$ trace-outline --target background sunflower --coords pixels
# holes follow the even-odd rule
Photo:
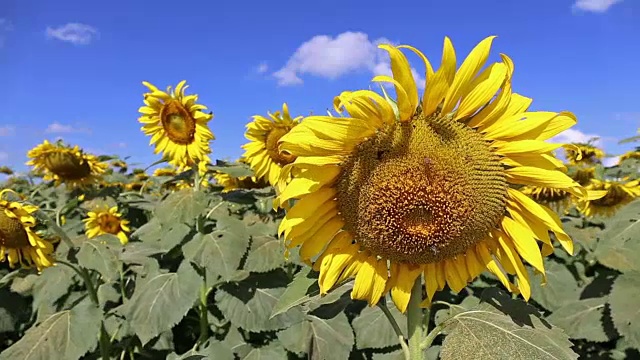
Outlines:
[[[173,165],[180,167],[192,166],[197,162],[211,162],[208,156],[211,152],[209,141],[216,139],[207,124],[214,116],[210,113],[204,113],[207,107],[197,103],[198,95],[185,95],[186,81],[180,81],[173,92],[169,86],[166,91],[162,91],[148,82],[142,82],[151,91],[144,94],[144,101],[145,105],[139,108],[140,113],[139,122],[145,125],[140,129],[147,135],[151,136],[150,145],[155,145],[155,154],[162,152],[164,157]]]
[[[70,147],[59,141],[55,145],[46,140],[44,142],[28,151],[27,156],[31,159],[26,164],[32,166],[35,173],[42,174],[45,181],[55,180],[56,185],[65,184],[71,187],[80,187],[97,183],[109,165],[101,161],[94,155],[88,154],[81,150],[78,146]]]
[[[123,218],[122,214],[118,212],[118,206],[109,207],[108,205],[102,205],[87,213],[88,218],[84,219],[87,238],[91,239],[104,234],[111,234],[117,236],[120,241],[123,245],[128,243],[128,238],[127,234],[131,231],[128,225],[129,221]]]
[[[39,209],[35,206],[3,199],[4,195],[11,190],[3,189],[0,193],[0,261],[8,261],[10,267],[14,267],[17,265],[27,268],[34,266],[40,271],[53,265],[55,261],[53,257],[54,248],[51,242],[43,239],[33,230],[36,225],[36,220],[33,214]]]
[[[253,121],[248,124],[245,136],[250,142],[241,147],[246,151],[242,156],[254,171],[257,178],[265,180],[273,186],[277,187],[281,170],[283,166],[289,164],[295,160],[295,156],[281,151],[278,147],[278,142],[282,136],[286,134],[298,124],[302,116],[291,118],[287,105],[285,102],[282,112],[268,113],[268,117],[257,115],[253,117]]]

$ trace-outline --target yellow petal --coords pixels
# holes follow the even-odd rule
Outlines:
[[[393,74],[393,78],[397,81],[396,90],[398,107],[400,114],[400,118],[403,120],[411,118],[416,110],[419,99],[416,84],[412,74],[411,68],[407,59],[403,53],[395,47],[385,44],[378,45],[378,47],[388,52],[390,57],[391,65],[391,69]]]
[[[507,74],[507,69],[505,65],[501,63],[495,63],[484,71],[470,86],[470,92],[462,98],[454,119],[460,119],[471,115],[477,112],[481,107],[486,105],[493,98],[504,82]]]

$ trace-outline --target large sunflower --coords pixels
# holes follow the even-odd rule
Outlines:
[[[344,279],[355,277],[351,298],[367,300],[372,306],[389,290],[397,308],[405,312],[414,280],[424,273],[427,296],[424,305],[428,305],[435,293],[447,285],[456,293],[486,269],[495,274],[504,286],[528,299],[531,293],[530,279],[523,261],[528,263],[541,273],[545,273],[542,257],[553,252],[549,230],[569,253],[573,253],[573,244],[555,213],[517,190],[518,184],[552,187],[582,197],[587,191],[563,172],[564,166],[551,153],[561,145],[543,142],[576,124],[576,118],[569,112],[527,112],[531,99],[511,92],[513,64],[509,57],[502,55],[502,62],[492,64],[483,71],[494,36],[485,39],[475,47],[456,72],[456,55],[450,40],[445,38],[441,67],[435,71],[427,58],[414,47],[381,45],[390,55],[393,77],[377,76],[374,81],[390,82],[395,86],[399,116],[397,120],[390,103],[376,93],[366,90],[342,93],[334,100],[334,106],[344,108],[351,117],[309,116],[280,140],[280,149],[297,157],[293,163],[284,167],[280,177],[294,176],[278,197],[279,204],[298,199],[280,224],[288,249],[300,245],[299,256],[320,271],[319,286],[323,294]],[[400,48],[408,48],[420,56],[426,64],[426,90],[421,102],[410,65]]]
[[[588,165],[599,164],[605,156],[605,152],[600,149],[589,143],[573,143],[562,145],[565,151],[566,157],[570,164],[584,164]]]
[[[625,183],[617,181],[605,181],[593,179],[590,184],[585,188],[592,192],[600,191],[606,194],[602,197],[594,199],[583,199],[578,205],[578,210],[588,217],[599,216],[609,217],[614,215],[620,208],[636,199],[640,194],[640,180],[629,181]]]
[[[155,153],[163,153],[170,163],[178,167],[191,166],[197,162],[211,162],[208,156],[211,152],[209,142],[215,138],[207,123],[213,118],[213,114],[202,112],[208,107],[196,103],[198,95],[184,95],[186,81],[181,81],[172,92],[169,86],[166,92],[147,82],[142,82],[151,92],[144,94],[144,106],[140,107],[139,111],[142,115],[138,121],[144,125],[141,129],[145,134],[151,136],[150,144],[155,144]]]
[[[282,167],[295,161],[295,156],[282,152],[278,148],[278,142],[282,136],[286,134],[297,125],[302,117],[291,118],[286,102],[282,112],[268,113],[268,118],[263,116],[257,115],[253,117],[253,121],[247,125],[245,136],[250,142],[241,147],[246,151],[242,156],[254,171],[257,178],[266,180],[274,187],[278,186],[278,181]]]
[[[46,140],[43,143],[28,151],[27,156],[31,159],[26,164],[34,167],[34,171],[44,175],[43,179],[46,181],[54,180],[56,185],[65,184],[71,187],[83,186],[97,183],[102,175],[108,167],[108,163],[100,162],[96,156],[86,153],[77,146],[72,147],[64,145],[60,142],[53,144]]]
[[[5,189],[0,192],[0,261],[8,260],[10,267],[14,268],[16,264],[28,269],[33,265],[39,271],[54,264],[53,254],[54,250],[53,245],[48,241],[41,238],[33,229],[36,225],[36,220],[32,214],[38,210],[37,206],[29,205],[25,205],[15,202],[4,200],[1,196],[12,190]]]
[[[233,177],[226,173],[219,172],[215,174],[214,173],[213,178],[218,185],[223,187],[222,192],[227,192],[239,189],[258,189],[266,187],[268,185],[264,179],[258,179],[254,176],[247,176]]]
[[[127,234],[132,230],[128,227],[129,221],[122,218],[122,214],[118,212],[117,206],[110,207],[106,205],[96,207],[93,211],[88,212],[88,218],[84,219],[86,232],[87,237],[91,239],[104,234],[111,234],[117,236],[120,241],[123,245],[129,242]]]

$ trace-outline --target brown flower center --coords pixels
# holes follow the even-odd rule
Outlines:
[[[614,185],[609,188],[606,195],[600,199],[592,200],[591,203],[596,206],[601,207],[613,207],[631,200],[632,197],[628,194],[618,185]],[[598,190],[604,190],[604,187],[603,187]]]
[[[69,151],[63,151],[59,152],[52,152],[45,155],[44,161],[46,168],[59,177],[64,180],[80,180],[86,178],[91,175],[91,168],[88,162],[83,158]]]
[[[22,248],[30,245],[27,233],[24,228],[20,220],[7,216],[4,208],[0,207],[0,246],[12,249]]]
[[[99,215],[97,220],[101,230],[107,233],[112,234],[116,234],[121,230],[119,218],[111,214],[107,213],[104,213]]]
[[[288,133],[289,129],[284,128],[280,127],[275,127],[267,134],[266,141],[266,149],[269,156],[272,160],[280,165],[285,165],[293,162],[297,158],[293,155],[279,151],[278,146],[278,142],[281,137]]]
[[[195,138],[196,126],[196,122],[190,113],[178,100],[170,100],[165,103],[160,112],[161,121],[166,134],[172,142],[182,145],[187,145],[192,143]]]
[[[352,232],[361,246],[375,254],[391,260],[412,263],[432,263],[464,253],[471,246],[484,239],[504,215],[507,185],[502,165],[486,141],[477,133],[463,124],[445,119],[419,117],[408,122],[392,125],[359,145],[343,165],[343,170],[337,187],[339,207],[347,229]]]

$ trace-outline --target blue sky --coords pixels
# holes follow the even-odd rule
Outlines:
[[[0,162],[24,171],[25,152],[43,140],[61,138],[95,153],[129,155],[143,167],[157,160],[137,121],[145,80],[163,88],[184,79],[215,114],[210,126],[217,138],[212,144],[213,158],[237,158],[242,152],[244,126],[253,115],[278,110],[285,101],[294,114],[324,113],[339,92],[369,87],[373,73],[388,70],[387,60],[374,46],[385,41],[414,45],[438,64],[444,36],[451,37],[460,61],[479,40],[489,35],[497,35],[491,60],[498,60],[500,51],[510,55],[516,64],[514,91],[534,98],[533,109],[553,111],[570,110],[577,114],[580,123],[565,138],[580,141],[597,134],[608,152],[621,153],[634,145],[616,145],[618,139],[634,135],[640,124],[640,67],[636,66],[640,51],[640,2],[628,0],[610,0],[470,1],[333,1],[313,2],[289,1],[135,1],[3,0],[0,16]],[[421,75],[424,70],[419,59],[410,54],[410,59]]]

